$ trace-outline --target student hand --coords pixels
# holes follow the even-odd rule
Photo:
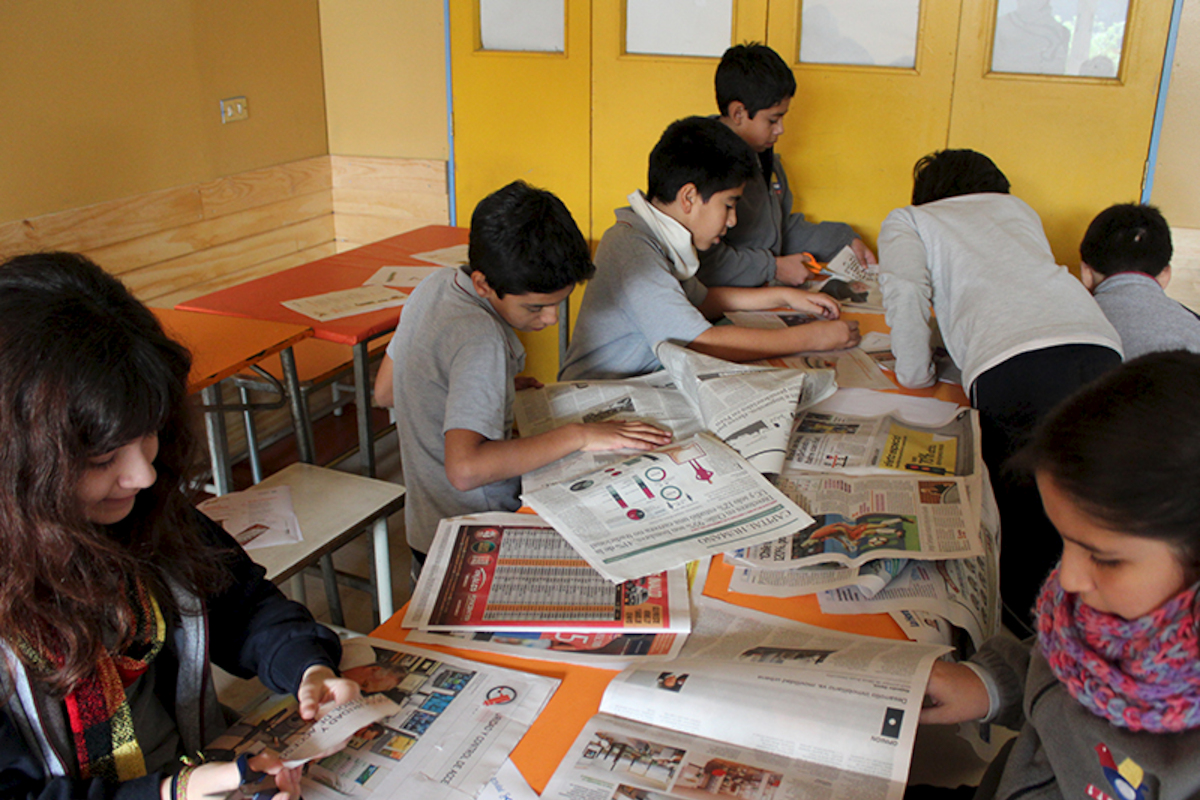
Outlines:
[[[187,777],[185,791],[178,794],[178,800],[196,800],[203,797],[229,795],[241,785],[242,777],[236,761],[209,762],[193,769]],[[269,752],[263,752],[249,758],[248,765],[249,770],[272,776],[278,791],[271,800],[300,800],[302,767],[286,768],[277,755]],[[160,796],[165,800],[171,800],[171,787],[172,779],[168,778],[161,785]]]
[[[925,704],[920,713],[919,721],[923,724],[950,724],[985,718],[989,710],[989,700],[987,690],[978,675],[966,666],[939,660],[934,662],[926,691]]]
[[[609,421],[594,423],[580,423],[583,439],[583,443],[579,450],[584,451],[602,451],[622,449],[648,450],[668,444],[673,440],[671,434],[647,423],[632,421]]]
[[[517,375],[514,380],[515,390],[520,391],[526,389],[539,389],[544,388],[544,384],[532,376]]]
[[[797,253],[785,256],[776,256],[776,279],[779,283],[791,286],[798,286],[814,276],[805,265],[802,253]]]
[[[861,340],[858,321],[837,320],[812,322],[801,326],[809,337],[807,349],[817,351],[828,351],[845,349],[857,345]]]
[[[839,302],[826,294],[797,289],[788,292],[787,301],[791,308],[813,314],[826,319],[839,319],[841,308]]]
[[[878,261],[874,253],[865,244],[861,239],[854,239],[849,245],[856,256],[864,265],[877,265]]]
[[[331,708],[355,700],[361,696],[360,686],[352,680],[338,676],[328,666],[315,665],[306,669],[296,693],[301,719],[312,720],[321,716]]]

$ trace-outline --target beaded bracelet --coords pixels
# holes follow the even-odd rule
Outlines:
[[[187,800],[187,785],[192,773],[204,763],[203,755],[193,757],[185,755],[180,758],[182,766],[172,778],[171,789],[171,800]]]

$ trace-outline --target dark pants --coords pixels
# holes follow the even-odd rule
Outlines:
[[[1033,476],[1005,469],[1005,462],[1027,443],[1035,427],[1056,405],[1087,383],[1122,363],[1119,355],[1111,349],[1095,345],[1065,345],[1032,351],[1015,356],[980,374],[971,388],[971,399],[980,416],[982,457],[990,474],[1001,519],[1002,541],[1000,560],[1001,595],[1004,603],[1003,622],[1020,638],[1032,633],[1033,607],[1042,582],[1060,558],[1061,544],[1056,531],[1044,514]]]

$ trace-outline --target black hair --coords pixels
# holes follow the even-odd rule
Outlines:
[[[155,316],[117,280],[81,254],[54,252],[17,256],[0,265],[0,548],[7,562],[0,574],[0,638],[48,647],[59,656],[55,672],[37,676],[57,691],[67,691],[94,668],[95,653],[107,631],[121,641],[133,622],[125,594],[128,581],[143,581],[169,615],[175,609],[170,580],[202,595],[229,583],[221,558],[203,538],[187,494],[199,450],[187,395],[191,356],[185,348],[167,336]],[[151,434],[158,438],[154,483],[140,492],[129,515],[110,526],[90,521],[78,498],[78,485],[93,459]]]
[[[744,106],[751,119],[761,110],[775,105],[794,96],[797,88],[794,74],[781,57],[771,48],[759,43],[752,42],[733,46],[726,50],[716,70],[714,83],[718,108],[722,115],[727,116],[731,102],[740,101]]]
[[[1014,457],[1014,465],[1046,476],[1087,514],[1113,531],[1169,543],[1178,554],[1191,582],[1200,577],[1200,354],[1182,351],[1152,353],[1130,361],[1082,388],[1054,409],[1037,428],[1030,443]]]
[[[968,149],[947,149],[928,154],[919,159],[914,166],[912,204],[919,205],[951,197],[980,193],[1009,193],[1010,183],[1003,173],[990,158],[976,151]]]
[[[533,293],[552,294],[593,276],[595,270],[587,242],[565,205],[552,193],[517,180],[482,199],[472,213],[469,241],[469,271],[480,271],[498,297]]]
[[[647,198],[669,203],[675,200],[680,189],[688,183],[694,184],[705,203],[716,193],[741,186],[755,174],[757,166],[756,153],[731,129],[720,120],[704,117],[689,117],[670,123],[649,155]]]
[[[1100,213],[1090,224],[1080,246],[1081,257],[1088,266],[1106,276],[1122,272],[1138,272],[1156,276],[1171,263],[1173,249],[1169,225],[1157,207],[1147,205],[1128,203],[1111,206]]]

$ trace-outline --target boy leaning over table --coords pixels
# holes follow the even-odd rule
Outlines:
[[[377,404],[395,408],[406,492],[405,519],[407,540],[413,553],[413,580],[419,574],[440,519],[464,514],[517,509],[521,475],[580,450],[650,449],[670,442],[670,435],[644,422],[572,423],[528,438],[513,438],[513,401],[517,389],[542,387],[535,378],[518,375],[524,367],[525,351],[515,331],[537,331],[556,323],[559,303],[594,272],[587,243],[564,204],[553,194],[517,180],[483,199],[472,214],[467,266],[441,269],[420,283],[407,302],[376,379],[374,391]]]

